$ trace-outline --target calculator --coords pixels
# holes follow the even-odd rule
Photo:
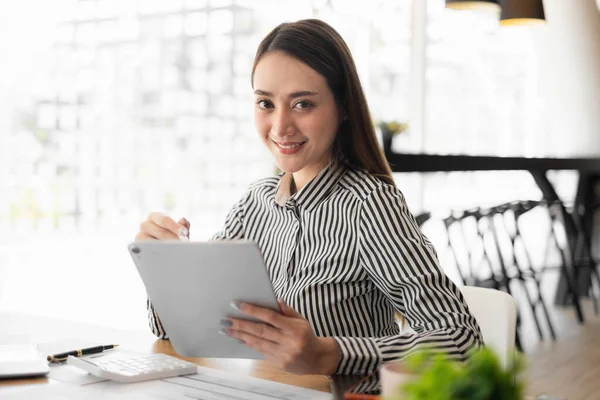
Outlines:
[[[66,359],[67,364],[75,366],[84,370],[96,376],[120,382],[127,383],[178,376],[197,373],[197,365],[165,354],[156,353],[156,354],[112,358],[106,359],[82,358],[70,356]]]

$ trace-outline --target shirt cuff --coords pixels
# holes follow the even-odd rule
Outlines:
[[[370,338],[356,337],[333,337],[339,348],[341,356],[336,370],[336,374],[353,375],[364,375],[373,371],[380,366],[382,358],[381,353],[374,339]]]

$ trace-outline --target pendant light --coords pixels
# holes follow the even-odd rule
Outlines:
[[[513,25],[526,26],[541,24],[545,24],[545,14],[542,0],[500,0],[500,5],[502,9],[500,19],[500,24],[503,26],[509,26]]]
[[[461,10],[479,11],[498,12],[500,11],[500,6],[497,0],[445,0],[445,7],[450,9]]]

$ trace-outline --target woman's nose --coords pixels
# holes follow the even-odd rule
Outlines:
[[[276,110],[273,114],[271,133],[275,136],[281,137],[289,135],[293,133],[293,125],[291,116],[289,110]]]

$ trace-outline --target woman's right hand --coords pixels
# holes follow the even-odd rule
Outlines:
[[[153,212],[148,215],[147,219],[140,224],[140,230],[134,239],[139,240],[178,240],[182,236],[189,238],[190,223],[185,218],[181,218],[177,223],[171,218],[163,213],[159,212]]]

